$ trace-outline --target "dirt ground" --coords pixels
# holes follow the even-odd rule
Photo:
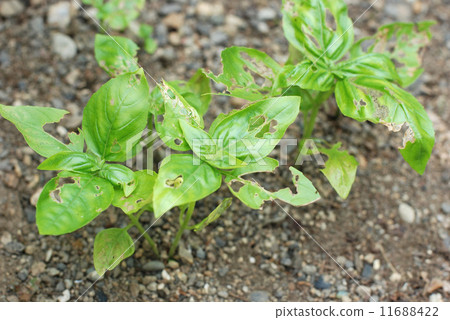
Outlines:
[[[340,199],[321,174],[317,165],[309,162],[299,168],[313,181],[323,198],[310,206],[298,208],[268,203],[262,211],[251,210],[235,200],[226,214],[203,232],[184,237],[183,248],[175,262],[164,259],[176,230],[178,218],[174,209],[149,230],[163,252],[163,266],[156,262],[145,242],[138,241],[135,254],[98,282],[92,261],[93,241],[96,233],[104,228],[127,224],[123,215],[111,208],[90,224],[78,231],[64,236],[40,236],[35,225],[35,196],[54,173],[35,170],[43,159],[28,148],[15,126],[0,118],[0,301],[65,301],[69,300],[92,301],[368,301],[368,291],[375,301],[448,301],[450,290],[450,168],[450,122],[449,95],[450,3],[446,0],[380,0],[355,23],[355,35],[359,37],[373,33],[381,24],[402,20],[418,21],[430,18],[438,22],[432,29],[433,39],[424,56],[424,72],[415,85],[408,88],[426,108],[436,130],[436,143],[425,174],[421,177],[409,167],[397,150],[401,137],[389,132],[385,127],[362,123],[336,115],[333,102],[319,117],[314,135],[332,142],[342,141],[345,148],[355,155],[360,164],[356,181],[347,200]],[[20,10],[10,16],[0,13],[0,103],[7,105],[37,105],[67,109],[72,113],[58,125],[48,126],[49,132],[61,137],[79,126],[82,110],[89,98],[109,78],[95,63],[93,47],[97,26],[81,9],[75,10],[66,26],[50,25],[48,15],[50,6],[59,1],[41,0],[22,0]],[[220,72],[220,51],[226,46],[241,45],[264,50],[281,62],[287,57],[287,43],[282,35],[278,1],[247,0],[207,3],[214,9],[201,11],[197,0],[151,1],[139,21],[154,25],[159,48],[153,56],[141,51],[139,58],[142,65],[155,79],[187,79],[199,66]],[[76,56],[65,60],[55,52],[54,33],[66,34],[76,43]],[[198,204],[194,221],[206,216],[229,191],[223,186],[218,192]],[[207,120],[236,106],[238,102],[224,97],[215,97]],[[290,179],[287,167],[283,167],[274,174],[264,178],[264,185],[276,187],[288,185]],[[350,16],[355,20],[369,7],[370,1],[348,0]],[[302,123],[301,117],[288,131],[288,137],[298,137]],[[400,213],[406,207],[412,209],[414,222],[406,222]],[[142,220],[147,227],[151,217],[148,213]],[[133,230],[134,239],[140,235]]]

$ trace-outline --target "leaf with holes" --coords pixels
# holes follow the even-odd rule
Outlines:
[[[179,120],[184,120],[192,125],[200,128],[204,127],[203,119],[199,114],[176,89],[176,88],[168,83],[163,81],[162,85],[159,86],[164,102],[164,114],[158,114],[156,117],[155,127],[161,138],[167,146],[175,150],[182,151],[188,151],[190,148],[184,137],[184,135],[179,123]]]
[[[15,125],[17,129],[21,132],[29,146],[36,152],[42,156],[47,158],[60,152],[72,150],[64,144],[43,130],[44,124],[59,122],[68,111],[54,108],[46,107],[20,106],[6,106],[0,104],[0,115]]]
[[[223,67],[223,73],[217,76],[211,72],[206,75],[216,82],[224,84],[231,95],[237,97],[252,101],[260,100],[266,98],[266,91],[270,92],[276,76],[282,70],[281,66],[265,53],[254,49],[242,47],[232,47],[224,49],[221,54]]]
[[[138,141],[135,137],[141,135],[147,124],[147,120],[149,97],[149,88],[142,69],[134,73],[121,75],[109,81],[104,85],[92,96],[84,110],[82,126],[86,142],[88,149],[103,159],[110,161],[122,162],[129,158],[132,154],[127,150],[131,150]],[[130,141],[134,141],[132,146]]]
[[[40,234],[45,235],[59,235],[72,232],[84,226],[97,217],[102,212],[108,208],[112,201],[114,191],[112,185],[107,181],[101,178],[86,174],[67,172],[63,171],[56,177],[50,180],[45,186],[40,196],[37,204],[36,221]]]
[[[225,180],[232,194],[242,201],[247,206],[254,209],[261,209],[261,208],[265,201],[271,201],[280,200],[295,206],[302,206],[307,205],[320,199],[320,195],[319,194],[311,182],[301,172],[291,166],[290,170],[293,176],[293,183],[296,188],[296,193],[293,193],[288,187],[275,192],[271,192],[263,188],[255,181],[246,180],[237,176],[228,175]]]
[[[382,54],[376,53],[371,53],[344,61],[340,63],[336,66],[338,70],[334,72],[342,77],[353,77],[362,75],[367,76],[372,76],[392,81],[397,81],[399,77],[392,61],[386,56]]]
[[[138,17],[145,4],[145,0],[111,0],[103,2],[98,1],[93,3],[98,10],[97,17],[101,20],[108,26],[113,29],[118,30],[123,30],[128,27],[129,24]]]
[[[247,164],[228,152],[223,147],[223,140],[214,139],[207,133],[201,129],[188,124],[185,120],[180,120],[180,125],[183,131],[184,137],[192,150],[200,159],[207,162],[212,166],[221,169],[231,169],[246,166]]]
[[[311,0],[307,1],[299,0],[283,0],[283,29],[286,38],[292,46],[303,54],[310,60],[326,68],[330,61],[336,61],[342,58],[352,45],[354,36],[352,22],[348,15],[347,7],[343,0]],[[329,25],[329,23],[334,23],[334,25]]]
[[[106,271],[114,269],[119,263],[133,254],[135,250],[135,246],[133,241],[126,229],[114,228],[110,228],[101,231],[96,235],[94,243],[94,253],[93,251],[94,265],[95,269],[100,276],[103,276]]]
[[[339,150],[341,146],[341,143],[336,143],[331,149],[323,148],[319,148],[320,152],[328,156],[328,159],[325,164],[325,168],[320,170],[322,172],[339,195],[343,199],[347,198],[355,179],[358,163],[355,158],[346,151]]]
[[[403,90],[397,86],[385,80],[371,77],[360,77],[350,80],[345,80],[339,81],[336,87],[335,93],[338,106],[343,114],[361,121],[369,120],[375,123],[381,123],[387,126],[390,131],[396,132],[401,130],[404,124],[407,130],[404,132],[403,145],[400,149],[400,153],[412,168],[420,174],[424,173],[429,158],[435,141],[432,123],[422,105],[409,93]]]
[[[134,172],[130,169],[122,165],[118,164],[104,164],[99,172],[99,176],[109,181],[115,186],[119,186],[123,189],[125,196],[129,196],[136,188],[136,184]]]
[[[303,89],[307,89],[321,91],[329,91],[334,86],[334,75],[329,71],[319,66],[315,66],[311,61],[304,61],[296,65],[285,65],[281,73],[278,74],[276,82],[273,87],[286,88],[293,86],[297,86]]]
[[[112,78],[125,73],[136,72],[139,68],[136,56],[139,48],[133,41],[125,37],[96,34],[95,39],[95,57],[100,67],[106,71]]]
[[[79,128],[79,133],[73,132],[68,133],[68,137],[70,141],[70,144],[67,145],[70,150],[77,152],[83,152],[85,143],[83,132]]]
[[[157,174],[151,171],[151,174],[145,170],[134,172],[135,177],[136,185],[135,189],[130,195],[126,196],[122,188],[115,188],[115,193],[114,198],[112,204],[117,207],[121,208],[127,215],[132,214],[136,212],[142,208],[151,204],[153,200],[153,196],[155,181],[156,183]]]
[[[187,81],[169,81],[168,84],[186,100],[189,105],[196,109],[199,115],[203,116],[208,109],[211,101],[211,92],[210,81],[201,68]],[[156,87],[151,94],[151,99],[150,112],[157,115],[164,113],[164,100],[159,87]]]
[[[217,220],[231,205],[232,201],[232,198],[225,198],[210,214],[199,223],[189,228],[197,232],[203,230],[206,226]]]
[[[155,185],[153,196],[153,206],[156,219],[172,208],[202,199],[215,191],[220,187],[222,178],[220,173],[215,169],[205,162],[189,154],[174,154],[169,157],[164,159],[161,165]]]
[[[368,53],[380,53],[385,55],[397,64],[397,70],[400,84],[404,87],[408,86],[414,82],[423,72],[423,68],[421,68],[423,52],[423,48],[428,44],[431,38],[430,27],[434,25],[435,21],[424,21],[416,23],[398,22],[382,26],[374,36],[364,38],[355,43],[351,50],[351,57],[358,57]],[[366,52],[363,49],[366,41],[374,42],[368,48]]]
[[[209,133],[212,138],[223,142],[223,147],[227,152],[248,163],[265,157],[272,151],[284,135],[287,128],[294,122],[298,115],[301,98],[294,96],[282,97],[270,98],[254,103],[239,110],[234,110],[227,115],[219,116],[212,124]]]
[[[72,152],[61,152],[54,155],[50,157],[41,163],[38,167],[39,170],[56,170],[60,171],[63,170],[68,171],[90,173],[100,170],[102,163],[95,157],[89,154],[84,153],[80,152]]]

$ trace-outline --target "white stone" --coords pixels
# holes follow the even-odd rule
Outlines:
[[[71,12],[73,9],[71,3],[67,1],[63,1],[57,3],[50,6],[47,16],[47,23],[51,26],[62,28],[66,28],[70,24],[71,18]]]
[[[70,291],[67,289],[63,291],[62,295],[57,298],[58,301],[63,302],[68,302],[70,300],[71,294],[70,296]]]
[[[57,54],[63,59],[66,60],[74,58],[76,54],[77,50],[77,48],[75,42],[68,36],[64,34],[60,33],[54,33],[52,37],[52,41],[53,51]]]
[[[15,0],[10,0],[12,1],[2,1],[0,4],[0,15],[7,18],[12,17],[18,15],[23,12],[24,8],[23,4],[19,1]]]
[[[413,208],[407,204],[405,203],[401,203],[399,206],[399,213],[400,217],[404,222],[412,224],[415,220],[415,212]]]

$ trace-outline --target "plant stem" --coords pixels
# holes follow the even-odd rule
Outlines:
[[[314,101],[314,106],[310,112],[309,117],[305,117],[305,123],[303,131],[303,133],[301,141],[299,145],[299,149],[301,150],[306,140],[310,138],[314,129],[315,123],[318,113],[319,110],[323,102],[327,100],[333,91],[334,90],[330,90],[326,92],[319,92],[315,98]]]
[[[170,248],[169,253],[169,257],[173,257],[175,253],[176,248],[177,248],[184,231],[187,228],[193,213],[195,206],[195,202],[191,202],[188,206],[186,214],[184,209],[180,212],[180,216],[184,215],[184,219],[182,219],[182,223],[180,223],[180,227]]]
[[[145,210],[140,210],[142,211],[138,212],[137,216],[131,215],[129,215],[130,220],[133,225],[136,226],[139,231],[144,237],[149,244],[151,248],[155,255],[159,257],[159,252],[155,242],[154,241],[149,235],[141,224],[138,220],[138,219],[140,216],[144,211]]]

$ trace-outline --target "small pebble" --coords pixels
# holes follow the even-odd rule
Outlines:
[[[163,270],[161,274],[162,278],[165,280],[169,281],[171,280],[171,276],[169,274],[166,270]]]
[[[146,263],[142,268],[145,271],[153,272],[162,271],[165,267],[164,263],[160,261],[154,260]]]
[[[58,301],[61,302],[67,302],[69,301],[71,297],[70,293],[71,292],[67,289],[63,291],[62,295],[57,298]]]
[[[270,294],[268,292],[264,291],[255,291],[251,293],[250,294],[250,301],[253,302],[268,302]]]
[[[410,224],[414,222],[415,218],[415,212],[413,208],[407,204],[405,203],[401,203],[399,206],[399,214],[401,219],[405,222]]]
[[[431,302],[441,302],[443,301],[442,296],[440,293],[435,293],[430,295],[429,300]]]
[[[314,284],[314,288],[321,290],[328,289],[331,287],[331,284],[327,282],[324,281],[322,276],[320,276],[314,281],[313,286]]]

